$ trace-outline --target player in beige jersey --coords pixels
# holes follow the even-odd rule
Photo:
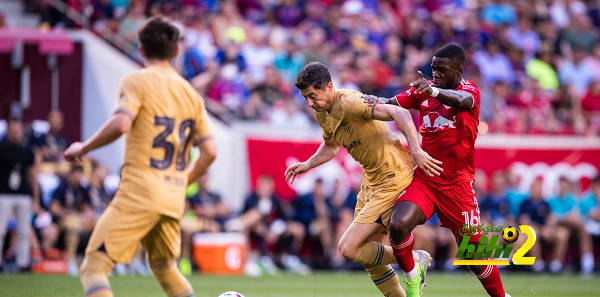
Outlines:
[[[121,173],[121,181],[115,198],[100,218],[91,236],[80,271],[81,280],[86,296],[113,296],[107,276],[116,263],[129,263],[137,244],[141,241],[148,255],[149,263],[154,275],[168,296],[195,296],[189,281],[178,271],[175,261],[180,255],[180,220],[184,212],[185,190],[188,184],[204,174],[216,155],[215,141],[210,137],[211,128],[203,100],[189,83],[176,72],[171,63],[178,52],[179,30],[164,19],[157,17],[149,20],[139,31],[141,53],[146,59],[146,68],[123,78],[121,82],[115,113],[90,139],[83,143],[75,143],[64,152],[66,160],[78,160],[88,152],[108,144],[126,133],[126,154]],[[201,152],[200,157],[188,168],[189,154],[192,145],[198,146]]]
[[[354,220],[339,242],[339,250],[345,258],[363,264],[375,284],[384,296],[393,297],[405,296],[395,272],[389,264],[396,262],[391,247],[383,245],[388,228],[392,208],[396,199],[412,181],[415,164],[429,174],[439,175],[442,169],[437,165],[442,163],[431,157],[420,148],[416,129],[409,112],[397,106],[383,105],[370,107],[365,104],[361,93],[348,90],[335,90],[332,84],[330,75],[326,66],[316,61],[305,66],[298,75],[296,85],[315,113],[315,117],[322,130],[323,142],[315,154],[305,162],[294,164],[286,170],[286,180],[293,182],[296,176],[322,164],[332,159],[343,146],[353,158],[362,165],[364,178],[360,193],[358,194]],[[410,153],[387,127],[385,121],[394,121],[406,137],[411,150]],[[426,252],[415,253],[416,260],[426,265],[431,259]]]

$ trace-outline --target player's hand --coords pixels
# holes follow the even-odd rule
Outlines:
[[[302,163],[297,163],[292,165],[286,169],[285,174],[286,181],[290,181],[290,184],[294,184],[293,183],[297,175],[300,174],[307,172],[310,168],[310,166],[305,162],[300,162]]]
[[[424,150],[420,149],[414,152],[411,151],[414,160],[419,168],[429,176],[432,177],[435,175],[440,176],[443,169],[437,165],[442,165],[442,162],[433,158],[427,153]]]
[[[433,90],[430,85],[428,81],[424,78],[422,71],[418,71],[419,77],[419,79],[411,83],[410,86],[415,88],[416,90],[415,92],[418,94],[423,93],[430,96],[433,92]]]
[[[66,161],[71,162],[81,162],[82,160],[81,158],[88,152],[85,149],[84,144],[80,142],[75,142],[68,147],[63,154]]]
[[[364,94],[360,97],[363,99],[364,99],[364,103],[367,103],[369,107],[371,107],[377,104],[385,104],[385,102],[381,101],[378,97],[373,95]]]

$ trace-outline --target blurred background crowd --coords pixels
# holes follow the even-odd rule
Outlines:
[[[482,92],[481,133],[597,135],[600,131],[600,66],[600,5],[598,1],[560,0],[521,1],[429,0],[414,1],[392,0],[304,0],[300,1],[282,0],[88,0],[63,0],[74,10],[90,18],[90,29],[98,33],[115,32],[137,46],[137,30],[148,17],[162,13],[173,19],[183,32],[181,54],[176,63],[179,70],[209,101],[211,111],[225,121],[259,121],[282,125],[307,126],[315,123],[302,98],[293,86],[296,74],[309,61],[320,61],[326,63],[333,75],[335,87],[359,90],[365,93],[391,97],[407,89],[408,84],[416,79],[419,70],[431,79],[430,63],[433,52],[448,41],[460,44],[468,51],[464,77],[480,86]],[[42,13],[43,26],[62,27],[78,27],[70,19],[43,1],[28,0],[28,10]]]

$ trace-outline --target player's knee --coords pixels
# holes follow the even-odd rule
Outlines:
[[[79,270],[82,277],[90,275],[100,273],[98,274],[108,275],[110,271],[114,268],[114,263],[105,253],[98,251],[94,252],[86,253],[86,254],[82,263]]]
[[[390,231],[393,237],[398,240],[402,240],[408,236],[414,227],[410,219],[404,216],[396,215],[395,217],[393,214],[390,224]]]
[[[484,270],[486,266],[484,265],[468,265],[468,268],[474,273],[478,275]]]
[[[357,249],[353,247],[349,244],[347,242],[341,241],[340,242],[338,246],[338,249],[344,258],[348,260],[353,261],[357,257],[358,253]]]

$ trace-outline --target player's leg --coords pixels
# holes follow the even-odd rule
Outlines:
[[[375,189],[363,185],[357,197],[357,203],[355,208],[354,219],[346,231],[342,236],[338,244],[338,248],[343,257],[347,259],[358,263],[374,265],[395,263],[391,247],[384,245],[380,242],[369,240],[374,236],[384,231],[389,223],[389,218],[391,214],[391,207],[394,202],[394,198],[389,196],[389,193],[376,192]],[[398,195],[396,193],[391,195]]]
[[[376,286],[384,296],[393,297],[405,297],[406,294],[400,285],[399,279],[394,270],[389,264],[383,265],[379,265],[363,264],[370,277]],[[382,243],[386,240],[386,233],[381,233],[372,237],[370,241]]]
[[[473,186],[471,182],[466,182],[462,184],[442,189],[436,188],[434,192],[437,198],[436,203],[438,215],[442,226],[449,228],[454,234],[458,246],[462,240],[463,236],[460,231],[464,224],[472,226],[479,225],[481,221],[480,214]],[[469,265],[468,267],[477,277],[488,294],[493,297],[505,297],[506,294],[504,290],[498,267],[494,265]],[[482,234],[476,234],[470,237],[470,243],[475,245],[475,251],[479,245],[479,239]]]
[[[190,283],[178,269],[176,263],[176,259],[179,258],[181,251],[181,241],[180,224],[179,220],[173,218],[162,216],[159,221],[142,240],[142,244],[147,251],[150,267],[155,277],[168,297],[184,297],[195,296],[194,291]]]
[[[407,295],[417,294],[417,286],[416,282],[418,281],[418,291],[422,290],[420,272],[424,272],[426,267],[421,267],[415,264],[413,255],[414,236],[411,231],[418,225],[424,224],[434,213],[435,207],[433,202],[435,198],[427,185],[428,182],[416,176],[406,190],[400,194],[393,208],[390,223],[390,240],[394,256],[398,264],[404,272],[408,280],[407,287]]]
[[[31,213],[32,203],[31,199],[22,199],[24,198],[18,200],[15,208],[15,212],[17,220],[17,237],[18,241],[17,252],[17,257],[16,261],[19,268],[25,268],[29,266],[30,260],[30,252],[31,246],[29,238],[31,226]]]
[[[114,267],[117,262],[121,263],[125,263],[129,262],[139,241],[156,223],[161,216],[154,214],[149,214],[137,212],[125,212],[111,205],[105,211],[100,217],[93,231],[87,246],[84,260],[81,265],[79,273],[81,282],[85,292],[86,296],[101,297],[109,297],[113,296],[108,279],[108,274]]]

